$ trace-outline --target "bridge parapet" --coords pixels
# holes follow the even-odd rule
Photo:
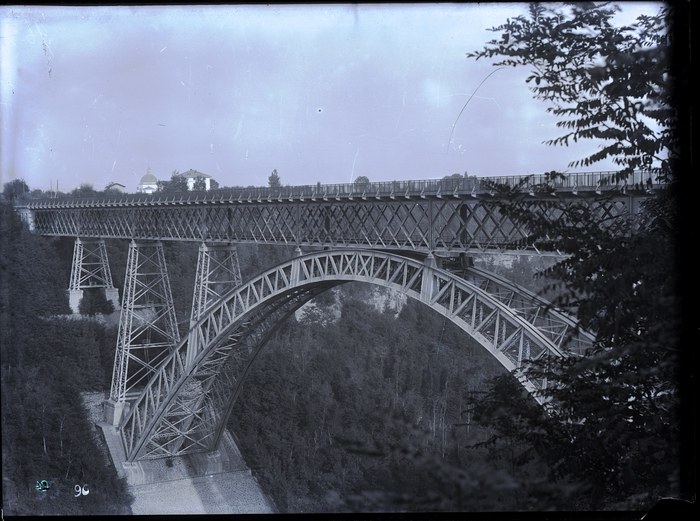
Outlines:
[[[470,177],[419,180],[292,186],[275,188],[263,187],[234,188],[196,192],[156,192],[152,194],[123,194],[116,196],[101,196],[85,198],[64,197],[51,199],[38,199],[27,203],[27,207],[32,209],[55,208],[86,208],[167,205],[185,205],[235,203],[272,203],[369,200],[457,197],[474,197],[492,194],[489,183],[496,183],[514,187],[523,182],[526,188],[548,183],[554,191],[568,193],[592,191],[608,188],[642,191],[656,185],[648,172],[636,172],[623,183],[613,181],[616,171],[595,172],[569,173],[551,182],[546,174],[519,176]]]

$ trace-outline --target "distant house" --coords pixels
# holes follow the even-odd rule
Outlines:
[[[150,171],[142,177],[140,182],[137,188],[137,193],[142,193],[151,194],[157,190],[158,184],[157,186],[158,181],[156,177],[150,173]]]
[[[196,180],[203,179],[205,183],[205,190],[210,190],[212,176],[191,169],[187,171],[176,175],[178,175],[187,179],[188,190],[193,190],[194,185]]]
[[[125,185],[119,183],[113,182],[109,182],[105,187],[105,191],[110,190],[115,190],[121,192],[123,192],[125,188]]]

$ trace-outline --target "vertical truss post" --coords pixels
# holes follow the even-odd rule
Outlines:
[[[436,218],[434,210],[434,203],[431,199],[428,202],[429,228],[428,236],[429,250],[431,254],[435,251],[435,247],[436,223]]]
[[[466,200],[462,200],[458,207],[460,222],[461,229],[460,240],[462,248],[466,248],[471,245],[471,243],[469,235],[467,221],[468,223],[468,211],[469,209]]]
[[[74,314],[79,313],[79,305],[84,293],[83,289],[94,288],[104,288],[105,297],[113,302],[115,309],[119,309],[118,289],[114,288],[108,261],[104,239],[97,239],[87,240],[76,237],[71,272],[71,278],[68,293],[70,306]]]
[[[105,414],[106,420],[114,425],[118,425],[128,394],[139,391],[147,383],[150,377],[170,351],[180,340],[169,280],[166,267],[162,242],[136,242],[132,240],[129,249],[122,306],[118,334],[110,398],[106,405]]]
[[[197,269],[194,290],[190,322],[190,330],[210,307],[217,302],[230,290],[242,284],[242,280],[236,246],[231,244],[223,245],[209,245],[202,243],[199,250]],[[188,345],[186,359],[186,365],[189,367],[199,353],[200,349],[199,340],[193,330],[188,339]]]

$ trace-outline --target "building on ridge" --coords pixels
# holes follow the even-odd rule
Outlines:
[[[150,173],[150,169],[142,178],[137,188],[137,193],[142,193],[151,194],[157,190],[158,186],[158,180],[154,175]]]
[[[205,190],[210,190],[211,186],[211,182],[212,176],[191,169],[185,172],[176,174],[186,179],[187,181],[188,190],[193,190],[196,181],[200,179],[204,180],[205,186]]]
[[[116,191],[123,192],[126,187],[123,184],[115,182],[111,182],[106,185],[104,189],[105,191],[110,190]]]

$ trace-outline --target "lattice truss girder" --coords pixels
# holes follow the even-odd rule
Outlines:
[[[179,343],[180,339],[162,242],[138,242],[132,241],[129,248],[122,306],[120,317],[111,391],[111,398],[115,401],[125,401],[126,394],[145,384],[174,346]]]
[[[367,246],[377,248],[398,248],[428,251],[472,251],[526,249],[530,248],[527,231],[499,212],[497,199],[452,198],[430,199],[412,198],[376,199],[369,197],[364,200],[320,201],[233,201],[225,203],[198,204],[179,202],[161,204],[142,202],[139,206],[122,207],[34,208],[36,230],[43,235],[55,235],[220,242],[243,242],[340,247],[345,246]],[[629,213],[631,197],[620,196],[603,202],[590,200],[603,219]],[[521,202],[526,207],[549,212],[547,202],[536,196]]]
[[[121,431],[129,460],[156,457],[215,448],[240,384],[257,352],[266,341],[267,335],[288,315],[314,295],[336,284],[352,281],[368,282],[397,290],[424,303],[444,315],[472,336],[509,370],[514,370],[528,361],[542,357],[578,355],[592,344],[593,336],[577,329],[573,320],[552,310],[538,297],[482,270],[468,269],[466,280],[418,261],[383,252],[366,250],[338,250],[318,252],[295,258],[265,272],[229,292],[203,315],[190,332],[188,339],[204,346],[194,360],[186,360],[187,342],[183,341],[161,365],[124,420]],[[544,386],[545,382],[522,381],[531,392]]]
[[[82,239],[78,237],[75,242],[69,290],[80,290],[88,288],[100,287],[108,289],[114,289],[104,240],[100,239]]]

